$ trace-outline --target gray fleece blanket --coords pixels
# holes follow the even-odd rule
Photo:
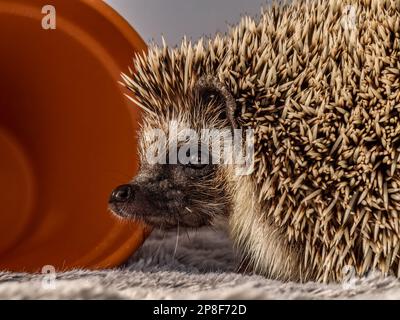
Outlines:
[[[245,275],[234,272],[237,266],[230,241],[224,233],[208,229],[202,229],[195,232],[182,232],[178,237],[176,232],[153,232],[139,251],[138,250],[124,266],[112,270],[94,271],[79,270],[52,275],[34,275],[15,273],[0,273],[0,299],[7,299],[350,299],[400,299],[400,280],[373,274],[361,279],[349,278],[343,283],[329,285],[313,283],[300,284],[294,283],[284,283],[268,279],[255,275]]]

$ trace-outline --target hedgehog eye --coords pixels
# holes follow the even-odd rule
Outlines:
[[[206,158],[205,159],[209,157],[209,155],[204,153],[199,150],[200,151],[196,154],[191,156],[191,157],[188,164],[186,164],[187,167],[195,169],[201,169],[205,168],[208,164],[209,163],[201,163],[202,159]],[[188,151],[187,156],[190,156],[189,152]]]
[[[186,165],[188,167],[194,169],[203,169],[208,165],[206,164],[200,164],[202,163],[194,164],[190,163]]]

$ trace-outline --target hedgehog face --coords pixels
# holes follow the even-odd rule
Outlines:
[[[204,144],[204,132],[211,129],[231,131],[231,127],[227,118],[225,99],[214,86],[207,82],[207,86],[198,87],[183,100],[177,101],[165,110],[179,110],[179,112],[160,112],[149,115],[145,114],[141,131],[139,152],[141,159],[141,165],[138,175],[128,184],[117,188],[110,197],[110,209],[121,217],[139,219],[152,226],[165,229],[177,227],[197,228],[203,226],[212,224],[214,219],[226,216],[231,205],[227,188],[228,182],[223,166],[215,163],[209,144]]]
[[[177,144],[177,157],[172,157],[167,146],[160,148],[168,151],[157,155],[157,161],[153,161],[148,156],[151,145],[146,149],[141,149],[141,167],[137,176],[128,184],[117,188],[113,193],[110,199],[110,208],[121,217],[139,219],[152,226],[165,229],[177,227],[197,228],[206,225],[210,225],[215,218],[226,215],[229,204],[226,189],[226,182],[220,172],[220,166],[213,164],[208,152],[202,151],[203,147],[193,148],[188,141]],[[151,132],[142,131],[142,146],[148,144],[147,138],[151,136]]]
[[[210,224],[214,217],[225,214],[227,206],[225,190],[216,186],[217,178],[216,168],[212,165],[170,164],[144,164],[139,173],[130,184],[117,188],[112,197],[111,204],[112,210],[122,217],[139,219],[152,226],[166,229],[179,226],[191,228],[195,228]]]

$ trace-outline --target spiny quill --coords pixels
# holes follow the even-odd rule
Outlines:
[[[263,11],[259,21],[247,16],[226,35],[200,41],[193,45],[185,39],[180,48],[152,47],[146,55],[136,55],[134,72],[123,78],[127,87],[135,94],[135,101],[150,115],[171,112],[180,113],[179,104],[173,103],[177,95],[184,96],[203,74],[215,75],[229,90],[237,103],[236,118],[241,127],[255,129],[256,168],[252,178],[256,186],[257,201],[264,214],[289,244],[301,248],[300,280],[312,279],[322,281],[340,280],[343,276],[342,270],[346,266],[353,266],[359,276],[373,269],[400,276],[399,250],[400,170],[400,1],[383,1],[361,0],[357,1],[319,0],[272,6]],[[258,272],[268,275],[271,268],[263,263],[262,250],[251,250],[252,240],[243,230],[236,230],[233,235],[249,254]]]

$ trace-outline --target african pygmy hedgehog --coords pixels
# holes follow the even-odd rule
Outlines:
[[[339,0],[316,0],[282,5],[274,5],[263,11],[259,21],[246,17],[226,35],[198,41],[194,46],[185,39],[180,48],[152,47],[147,54],[136,56],[133,73],[124,77],[125,84],[134,94],[134,102],[144,110],[140,139],[141,168],[136,178],[129,185],[117,188],[110,200],[111,208],[120,216],[138,218],[156,227],[198,227],[212,224],[216,217],[226,217],[232,237],[248,266],[257,273],[276,279],[300,281],[336,281],[341,279],[343,267],[352,266],[359,276],[373,269],[388,274],[400,275],[400,219],[400,0],[361,0],[348,2]],[[150,131],[156,128],[168,133],[171,120],[180,128],[254,129],[254,172],[249,175],[234,175],[233,164],[166,163],[149,165],[144,155],[153,142]]]

